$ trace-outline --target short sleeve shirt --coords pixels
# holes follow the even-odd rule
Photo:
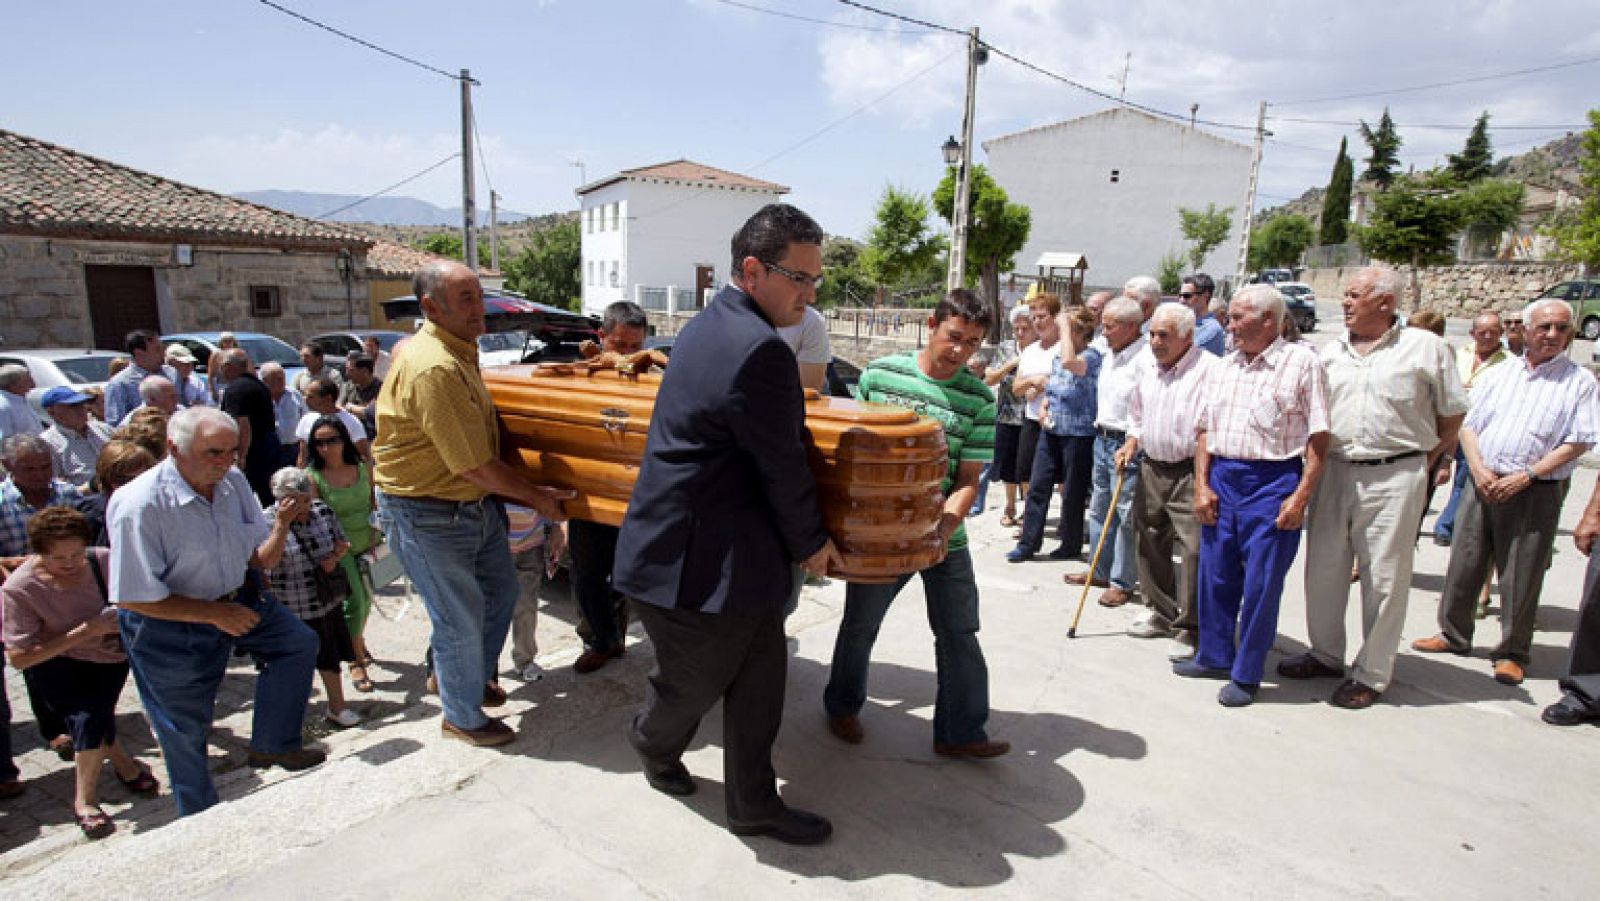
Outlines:
[[[61,637],[80,624],[100,615],[107,603],[93,575],[85,569],[80,585],[66,587],[43,576],[37,556],[31,556],[0,586],[0,602],[3,606],[3,640],[6,648],[25,649]],[[118,663],[125,659],[120,639],[115,633],[83,642],[65,652],[63,656],[94,663]],[[103,576],[109,564],[109,549],[89,548],[89,565],[99,567]]]
[[[1039,375],[1049,376],[1060,354],[1059,341],[1045,348],[1041,341],[1036,341],[1022,350],[1015,376],[1019,379]],[[1044,395],[1042,391],[1027,402],[1024,413],[1027,419],[1037,422],[1040,418]]]
[[[1232,459],[1280,461],[1302,456],[1311,435],[1329,430],[1326,378],[1317,353],[1305,345],[1287,343],[1280,338],[1252,359],[1236,349],[1225,356],[1211,377],[1207,409],[1203,420],[1209,454]]]
[[[1407,453],[1432,451],[1439,441],[1437,419],[1461,415],[1467,411],[1467,396],[1461,385],[1450,348],[1441,338],[1424,330],[1396,325],[1390,328],[1363,356],[1352,349],[1348,333],[1322,348],[1321,357],[1327,377],[1331,439],[1330,454],[1345,460],[1376,460]]]
[[[808,305],[801,323],[791,326],[780,327],[775,330],[795,353],[798,363],[813,364],[826,364],[831,360],[832,354],[826,321],[820,312]]]
[[[406,343],[404,352],[395,360],[377,401],[377,440],[373,448],[376,487],[387,494],[461,501],[476,501],[486,493],[459,474],[480,467],[499,455],[499,435],[494,407],[478,367],[477,343],[459,339],[430,322]]]
[[[178,471],[170,457],[139,476],[112,496],[107,515],[107,529],[112,545],[110,590],[113,601],[121,605],[160,601],[174,595],[201,600],[213,600],[241,587],[251,555],[270,531],[254,493],[243,474],[232,468],[214,487],[210,501],[195,491]]]
[[[349,433],[351,441],[358,443],[368,438],[365,428],[359,419],[347,411],[340,409],[334,413]],[[310,411],[303,414],[295,428],[295,439],[302,442],[310,441],[310,435],[315,422],[324,415],[314,411]]]

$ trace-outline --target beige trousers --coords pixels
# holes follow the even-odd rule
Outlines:
[[[1414,551],[1426,497],[1426,456],[1419,455],[1384,465],[1358,465],[1329,456],[1308,514],[1305,588],[1308,629],[1312,653],[1324,664],[1341,668],[1345,666],[1346,618],[1353,564],[1359,567],[1363,642],[1347,677],[1381,692],[1388,687],[1403,628],[1411,583]]]

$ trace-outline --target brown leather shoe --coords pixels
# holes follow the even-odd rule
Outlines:
[[[1125,605],[1131,599],[1129,593],[1117,587],[1111,587],[1102,593],[1098,600],[1099,605],[1108,608],[1115,608]]]
[[[1504,659],[1495,661],[1493,668],[1494,678],[1499,683],[1512,686],[1520,685],[1524,679],[1524,668],[1514,660]]]
[[[466,729],[455,725],[441,718],[441,731],[444,737],[459,740],[477,747],[493,747],[508,744],[516,738],[516,732],[499,719],[489,718],[484,726],[474,729]]]
[[[1450,653],[1463,656],[1469,654],[1469,649],[1459,649],[1451,646],[1443,634],[1438,634],[1428,638],[1418,639],[1412,642],[1411,649],[1425,653]]]
[[[948,744],[935,742],[934,747],[935,753],[941,756],[961,758],[973,758],[977,759],[997,757],[1008,753],[1011,745],[1006,741],[989,740],[963,744]]]
[[[496,682],[486,682],[482,702],[482,706],[486,708],[503,706],[507,701],[508,696],[504,689]]]
[[[625,650],[621,644],[611,650],[586,649],[577,659],[572,666],[576,674],[586,674],[594,672],[606,665],[611,659],[623,656]]]
[[[1352,680],[1347,680],[1336,689],[1330,698],[1330,703],[1341,708],[1355,710],[1364,709],[1373,705],[1379,697],[1381,693],[1362,683]]]
[[[1109,584],[1106,580],[1092,578],[1091,573],[1087,571],[1083,572],[1063,574],[1063,581],[1067,584],[1075,586],[1081,586],[1087,583],[1094,587],[1103,588],[1110,588]]]
[[[827,721],[829,731],[836,737],[845,742],[852,744],[860,744],[864,739],[864,731],[857,715],[844,715],[842,716],[828,716]]]

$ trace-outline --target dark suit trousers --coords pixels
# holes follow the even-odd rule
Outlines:
[[[1600,547],[1591,550],[1579,613],[1570,648],[1567,671],[1560,682],[1560,687],[1583,704],[1590,714],[1600,715]]]
[[[770,755],[782,721],[787,663],[782,610],[776,607],[765,612],[715,614],[664,608],[642,602],[633,604],[655,650],[656,664],[648,679],[644,707],[629,727],[628,740],[644,759],[646,768],[660,771],[678,761],[693,738],[703,716],[721,699],[724,706],[723,744],[726,812],[730,820],[759,820],[782,812]]]
[[[586,647],[600,651],[610,651],[622,645],[628,620],[627,601],[610,586],[620,528],[604,524],[574,519],[568,523],[568,547],[572,563],[572,587],[581,617],[577,629]]]
[[[1539,599],[1555,538],[1566,482],[1539,481],[1505,502],[1486,505],[1470,483],[1464,491],[1453,538],[1451,555],[1440,600],[1439,625],[1451,648],[1464,651],[1472,646],[1475,604],[1492,562],[1500,577],[1502,641],[1490,652],[1493,660],[1509,659],[1524,666],[1528,665]]]

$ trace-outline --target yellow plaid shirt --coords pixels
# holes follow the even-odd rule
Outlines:
[[[428,497],[456,501],[476,501],[486,493],[459,474],[479,467],[498,456],[499,438],[495,411],[479,371],[477,344],[453,336],[429,321],[417,335],[405,342],[384,383],[377,402],[377,438],[371,446],[375,460],[374,483],[385,494],[408,497]]]

